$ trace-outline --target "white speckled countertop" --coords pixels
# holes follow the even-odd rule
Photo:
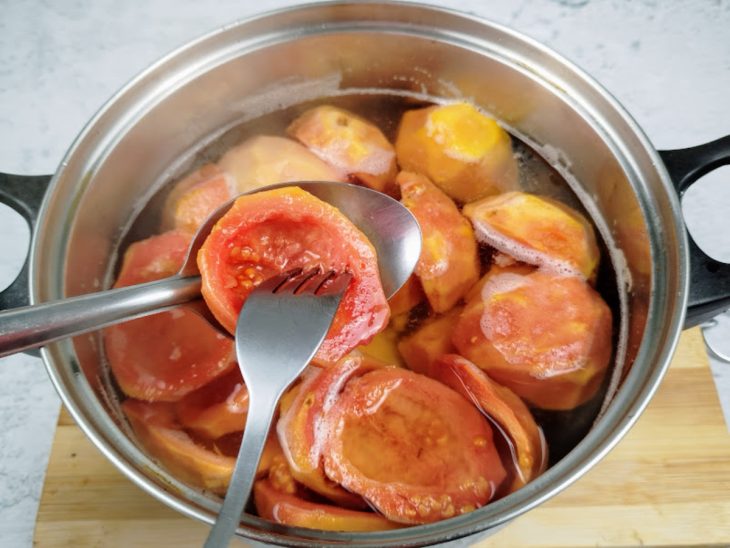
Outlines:
[[[0,0],[0,171],[22,174],[52,174],[68,146],[90,116],[123,84],[157,58],[189,40],[226,23],[258,12],[299,3],[283,0],[262,0],[246,3],[239,0],[218,0],[214,3],[153,0],[146,2],[121,2],[109,0],[23,0]],[[453,0],[434,3],[467,11],[504,23],[547,44],[589,72],[625,105],[658,148],[677,148],[701,143],[730,133],[730,0],[638,0],[630,3],[619,0]],[[35,515],[59,405],[59,401],[39,360],[21,354],[0,360],[0,544],[5,547],[31,547]],[[727,214],[730,209],[730,167],[712,173],[688,192],[683,203],[689,226],[701,244],[718,259],[730,261],[730,243]],[[29,237],[22,219],[0,204],[0,288],[11,281],[23,260]],[[730,406],[730,366],[716,361],[712,365],[726,414]],[[711,336],[730,350],[730,321],[723,321]]]

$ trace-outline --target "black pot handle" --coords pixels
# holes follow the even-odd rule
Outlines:
[[[685,328],[696,326],[729,309],[730,309],[730,264],[722,263],[711,258],[702,251],[693,239],[689,236],[690,274],[690,285],[687,316],[685,322]],[[699,178],[721,166],[730,164],[730,135],[714,141],[686,149],[668,150],[659,152],[680,196]]]
[[[34,232],[39,210],[51,177],[47,175],[37,176],[21,176],[0,173],[0,202],[10,207],[20,214],[29,225],[31,234]],[[29,305],[29,293],[28,274],[29,258],[27,256],[23,266],[17,277],[4,291],[0,292],[0,310],[4,310]]]

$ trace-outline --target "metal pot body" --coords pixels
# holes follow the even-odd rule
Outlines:
[[[616,276],[621,314],[614,368],[612,396],[590,433],[566,457],[526,487],[475,512],[436,524],[380,533],[329,533],[276,526],[248,515],[239,533],[253,540],[290,545],[333,544],[342,543],[377,546],[427,544],[451,540],[498,527],[562,490],[596,463],[628,430],[653,394],[669,362],[683,324],[688,288],[687,241],[676,194],[657,152],[625,111],[596,82],[543,46],[498,25],[441,9],[410,4],[324,3],[281,11],[226,27],[171,54],[132,81],[98,112],[74,143],[52,181],[44,201],[33,238],[30,262],[31,301],[35,303],[94,291],[109,284],[117,246],[127,226],[161,184],[193,162],[195,152],[238,122],[302,101],[365,90],[375,93],[413,93],[448,98],[466,98],[485,108],[543,154],[572,182],[608,245]],[[50,375],[67,408],[97,447],[128,477],[152,495],[185,514],[212,523],[221,503],[177,481],[139,449],[118,407],[105,370],[98,333],[47,346],[41,351]]]

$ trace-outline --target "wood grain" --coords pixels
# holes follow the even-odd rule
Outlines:
[[[622,442],[606,458],[580,480],[547,503],[521,517],[487,539],[474,541],[479,548],[506,546],[536,547],[730,545],[730,436],[724,422],[699,331],[685,332],[668,375],[644,414]],[[128,481],[92,446],[65,411],[60,415],[37,519],[34,545],[43,547],[74,546],[114,547],[118,546],[153,547],[200,546],[208,528],[169,509]]]

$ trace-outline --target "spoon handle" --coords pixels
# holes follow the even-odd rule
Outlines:
[[[258,466],[268,434],[278,401],[278,394],[270,394],[255,400],[257,392],[250,391],[249,396],[249,408],[242,440],[234,469],[222,507],[216,520],[204,544],[204,548],[223,548],[228,546],[239,524],[243,510],[249,498],[255,478]],[[259,396],[263,395],[258,391]]]
[[[166,279],[133,286],[109,290],[51,302],[0,312],[0,357],[43,345],[56,340],[98,329],[125,320],[150,314],[163,308],[191,301],[199,296],[201,281],[199,276],[188,277],[174,276]]]

